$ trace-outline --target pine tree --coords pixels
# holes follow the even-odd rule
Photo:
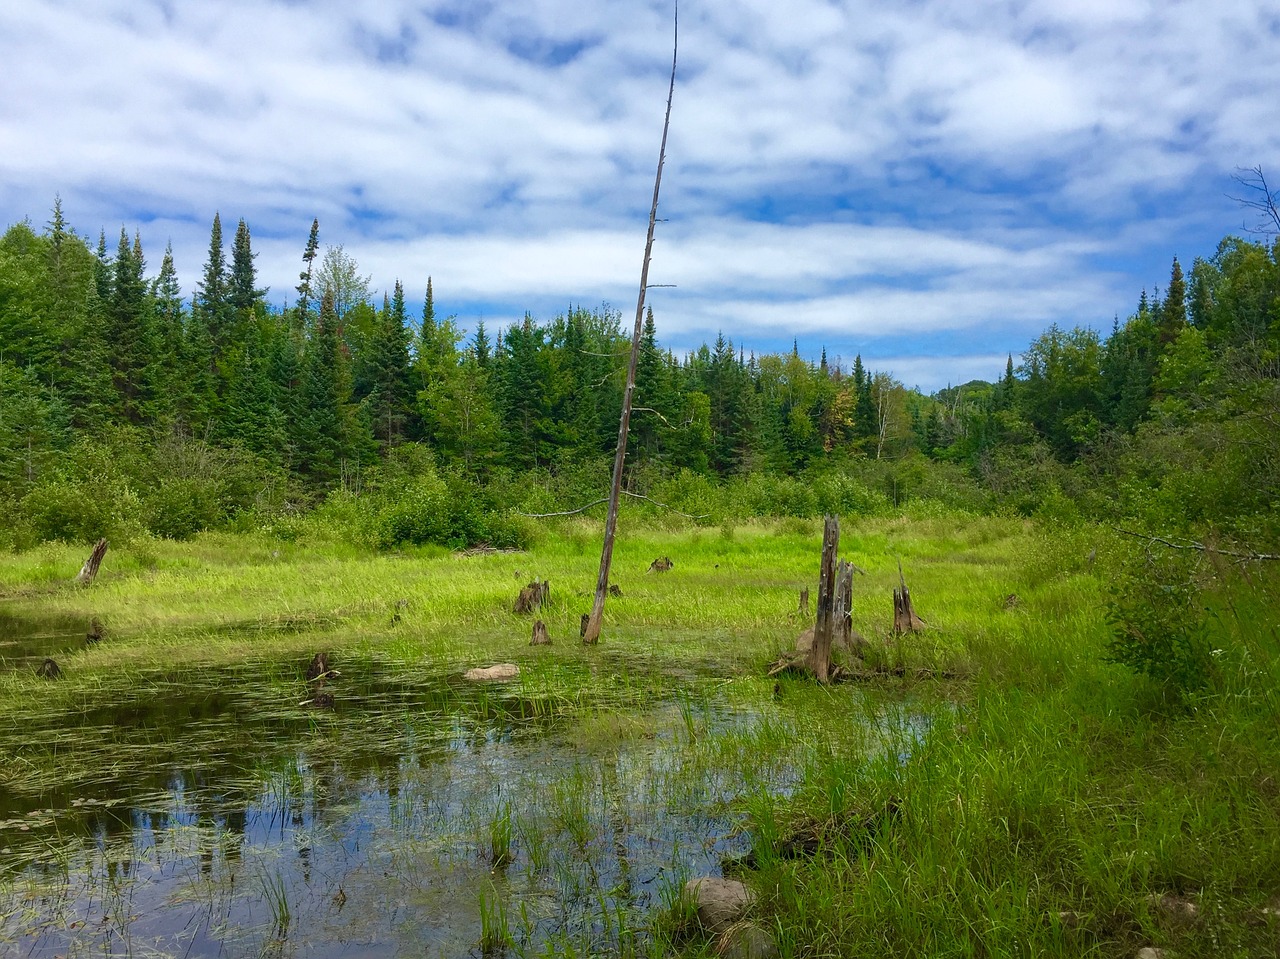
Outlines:
[[[1169,289],[1159,312],[1159,341],[1162,348],[1166,347],[1174,341],[1187,324],[1186,295],[1186,283],[1178,260],[1175,255],[1172,263]]]
[[[233,315],[229,298],[228,281],[223,245],[220,215],[216,213],[212,225],[208,257],[205,264],[202,280],[197,286],[193,300],[193,316],[198,317],[208,334],[215,362],[220,358],[228,342]]]
[[[251,235],[244,219],[240,218],[233,244],[232,266],[228,284],[227,297],[231,309],[235,312],[237,323],[245,323],[249,315],[255,312],[268,290],[256,288],[257,276],[254,261],[256,257],[251,248]]]
[[[491,345],[488,337],[483,319],[479,319],[473,337],[471,348],[477,363],[482,368],[488,368],[491,358]]]
[[[375,436],[389,448],[402,442],[407,432],[410,409],[410,376],[409,337],[403,286],[397,278],[391,299],[386,301],[368,345],[364,362],[369,388],[366,401]]]
[[[142,419],[142,408],[147,399],[143,391],[143,370],[149,359],[147,350],[149,335],[147,316],[149,310],[140,235],[132,244],[122,226],[114,267],[111,302],[108,309],[107,340],[114,384],[119,398],[120,411],[130,422],[139,423]]]
[[[307,328],[312,290],[313,263],[318,253],[318,218],[314,218],[303,256],[305,267],[299,275],[300,282],[296,288],[298,295],[295,314],[296,320],[296,329],[301,330]]]
[[[340,348],[337,315],[332,291],[326,291],[322,297],[319,314],[309,341],[299,383],[296,426],[294,432],[298,459],[296,467],[302,474],[321,484],[330,484],[340,477],[343,464],[353,445],[353,425],[347,406],[350,386],[343,352]]]

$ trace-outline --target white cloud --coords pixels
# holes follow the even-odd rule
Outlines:
[[[1242,0],[1203,6],[1108,0],[970,4],[748,0],[683,8],[681,57],[655,279],[680,285],[661,295],[675,335],[723,329],[776,330],[780,307],[796,334],[890,337],[983,330],[1017,350],[1047,322],[1094,322],[1126,307],[1170,254],[1208,252],[1240,216],[1222,196],[1234,167],[1268,161],[1280,151],[1276,10]],[[135,0],[33,0],[0,9],[0,219],[44,221],[55,191],[84,233],[140,224],[153,267],[171,237],[184,283],[192,287],[203,262],[212,212],[249,221],[274,304],[292,290],[311,217],[320,217],[323,241],[344,244],[383,288],[399,276],[418,289],[433,274],[439,294],[465,308],[520,312],[556,302],[633,301],[671,53],[668,4],[531,0],[520,4],[280,2],[164,3]]]

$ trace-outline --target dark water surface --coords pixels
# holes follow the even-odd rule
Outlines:
[[[87,644],[89,621],[67,616],[32,618],[18,615],[0,604],[0,670],[13,669],[34,669],[46,658],[81,649]]]
[[[721,857],[746,851],[731,804],[751,789],[787,790],[797,774],[749,747],[731,762],[696,743],[694,731],[747,735],[762,719],[708,695],[677,701],[618,679],[593,683],[591,696],[565,697],[566,682],[478,687],[388,663],[365,661],[338,665],[334,709],[317,709],[297,663],[135,673],[114,687],[33,716],[26,728],[0,731],[0,954],[38,957],[104,955],[392,957],[481,955],[481,941],[507,937],[511,955],[614,954],[645,938],[645,921],[689,876],[718,874]]]

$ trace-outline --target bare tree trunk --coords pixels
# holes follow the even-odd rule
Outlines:
[[[839,543],[839,522],[837,516],[827,515],[824,521],[824,534],[817,605],[817,614],[813,644],[810,651],[810,667],[818,681],[825,684],[829,681],[833,635],[835,627],[836,560]]]
[[[642,334],[643,315],[662,173],[664,162],[676,73],[678,29],[678,14],[673,40],[673,60],[667,104],[648,227],[626,385],[624,393],[609,505],[594,603],[582,635],[582,643],[593,646],[599,639],[605,602],[607,595],[612,555],[616,531],[618,508],[620,499],[638,359]]]
[[[102,537],[95,545],[89,557],[74,581],[79,585],[89,585],[93,583],[99,570],[100,565],[108,547],[108,541]]]

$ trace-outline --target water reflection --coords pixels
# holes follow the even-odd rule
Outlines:
[[[18,615],[0,605],[0,669],[33,669],[45,658],[80,649],[88,643],[87,637],[91,628],[90,621],[68,616],[35,618]]]
[[[300,707],[307,694],[293,664],[251,664],[230,671],[159,671],[130,680],[106,706],[104,697],[47,717],[27,730],[0,732],[0,754],[20,768],[59,769],[56,778],[13,779],[0,795],[0,941],[29,956],[159,954],[355,956],[464,955],[484,940],[506,939],[516,953],[538,954],[557,943],[614,953],[643,932],[634,923],[690,874],[716,873],[721,857],[746,850],[726,810],[747,789],[787,790],[796,772],[746,745],[732,760],[696,746],[687,735],[689,709],[650,698],[651,690],[614,690],[644,714],[619,726],[582,731],[583,702],[526,689],[465,687],[375,661],[343,670],[333,712]],[[698,706],[703,732],[751,728],[759,718],[711,699]]]

